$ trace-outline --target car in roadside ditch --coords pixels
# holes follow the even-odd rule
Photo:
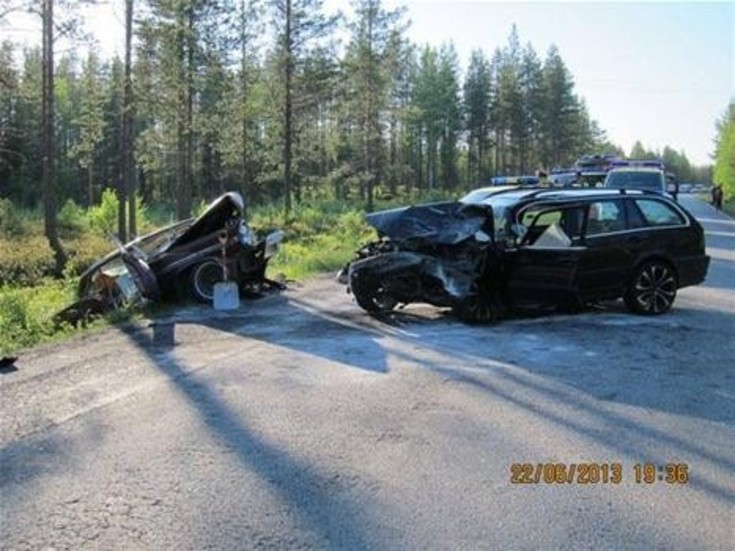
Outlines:
[[[377,230],[378,239],[365,245],[340,273],[338,280],[347,285],[359,306],[371,313],[387,312],[399,305],[422,302],[453,309],[460,319],[472,323],[484,323],[500,319],[517,310],[531,308],[560,308],[576,310],[590,304],[622,298],[628,309],[637,314],[656,315],[669,311],[680,288],[704,282],[709,265],[703,228],[689,212],[676,202],[658,193],[611,189],[566,189],[498,187],[475,190],[459,201],[404,207],[365,215],[368,223]]]
[[[175,223],[124,244],[116,242],[117,248],[95,263],[80,276],[77,301],[55,315],[55,320],[75,325],[91,317],[146,300],[154,302],[171,302],[191,297],[200,302],[213,301],[215,284],[226,280],[235,282],[243,293],[256,293],[265,288],[282,287],[280,283],[268,279],[265,275],[268,262],[276,252],[282,239],[282,231],[270,231],[262,238],[258,238],[244,217],[244,200],[238,192],[228,192],[213,201],[200,216]]]

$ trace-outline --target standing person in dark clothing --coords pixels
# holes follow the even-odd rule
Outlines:
[[[718,210],[722,210],[723,198],[724,192],[721,184],[716,186],[715,187],[713,193],[714,205]]]

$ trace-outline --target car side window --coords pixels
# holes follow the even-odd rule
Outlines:
[[[624,207],[623,203],[619,200],[603,200],[601,201],[594,201],[590,203],[588,211],[586,235],[590,236],[626,230],[626,223]]]
[[[574,246],[579,240],[581,233],[581,223],[583,219],[583,211],[578,207],[571,207],[567,208],[561,207],[552,208],[542,205],[533,205],[520,214],[519,219],[527,229],[522,245],[534,247],[554,248]]]
[[[625,203],[627,208],[628,229],[635,229],[647,227],[647,223],[635,201],[631,200],[627,200]]]
[[[640,199],[635,201],[640,210],[644,218],[649,226],[669,226],[684,225],[687,223],[678,211],[663,202],[647,199]]]

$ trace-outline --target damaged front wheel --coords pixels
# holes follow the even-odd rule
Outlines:
[[[363,308],[366,312],[375,313],[384,312],[392,310],[397,306],[398,302],[394,297],[387,293],[376,279],[367,275],[358,273],[352,276],[350,284],[351,291],[359,306]]]
[[[503,310],[498,301],[493,299],[493,295],[491,291],[485,288],[485,286],[475,282],[472,286],[470,293],[453,308],[455,315],[464,323],[477,325],[493,323],[499,319]]]

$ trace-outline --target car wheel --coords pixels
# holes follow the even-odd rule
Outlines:
[[[358,273],[352,275],[350,283],[350,288],[353,295],[359,306],[368,312],[373,313],[384,312],[392,310],[397,306],[398,301],[384,290],[377,279],[365,274]]]
[[[487,288],[476,281],[472,285],[470,293],[453,309],[458,318],[465,323],[472,324],[488,324],[496,321],[501,317],[501,313],[503,309],[498,301],[494,299],[492,291]]]
[[[624,296],[624,302],[629,309],[636,313],[646,315],[658,315],[667,312],[673,304],[676,296],[678,286],[675,272],[668,263],[660,261],[648,261],[640,266],[635,272],[633,277]]]
[[[208,259],[194,267],[191,273],[190,288],[193,297],[200,302],[212,302],[214,295],[214,288],[215,284],[224,281],[224,276],[222,266],[218,260],[212,259]]]

